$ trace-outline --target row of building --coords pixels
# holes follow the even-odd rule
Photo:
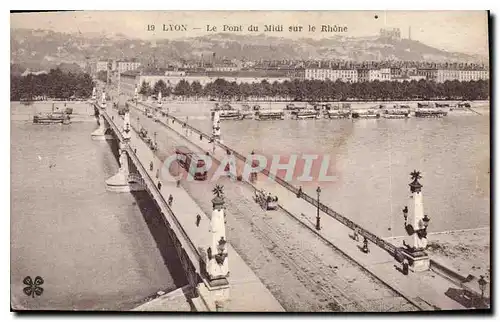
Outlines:
[[[251,70],[245,71],[198,71],[166,70],[153,73],[145,73],[138,71],[127,71],[119,74],[119,81],[121,90],[131,95],[135,92],[135,87],[139,88],[144,81],[152,87],[161,79],[169,87],[174,88],[182,80],[192,83],[197,82],[204,86],[209,83],[213,83],[218,79],[222,79],[239,84],[260,83],[264,81],[271,83],[298,80],[322,80],[341,81],[350,83],[380,81],[408,81],[431,80],[440,83],[447,81],[466,81],[489,80],[489,73],[485,70],[453,70],[431,69],[415,69],[385,68],[380,70],[364,69],[337,70],[333,69],[304,69],[300,71],[295,70],[294,73],[272,71],[268,72]]]
[[[288,62],[288,68],[270,68],[266,69],[247,66],[243,68],[232,61],[224,60],[219,60],[218,65],[214,64],[216,61],[199,66],[190,66],[190,68],[173,67],[166,69],[150,69],[137,61],[96,61],[93,70],[94,74],[103,71],[109,71],[119,79],[121,90],[133,94],[136,88],[144,82],[148,83],[152,87],[160,80],[164,81],[168,87],[174,88],[182,80],[192,83],[197,82],[204,86],[220,78],[239,84],[246,83],[258,83],[265,81],[271,83],[297,80],[321,80],[340,81],[352,83],[380,81],[412,81],[429,80],[441,83],[448,81],[473,81],[489,79],[489,71],[485,68],[477,67],[473,69],[466,68],[462,65],[450,65],[449,69],[442,66],[425,65],[425,67],[408,67],[400,64],[395,67],[379,68],[360,66],[347,68],[343,68],[330,64],[307,64],[305,68],[302,64],[291,66]]]
[[[304,79],[313,80],[328,80],[335,81],[339,80],[352,83],[370,81],[409,81],[430,80],[439,83],[456,80],[461,81],[466,81],[489,80],[489,71],[481,69],[477,70],[440,69],[432,68],[426,68],[422,69],[416,68],[392,68],[370,69],[340,69],[318,68],[308,68],[304,70]]]

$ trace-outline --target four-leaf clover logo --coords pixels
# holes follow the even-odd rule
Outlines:
[[[36,294],[36,296],[40,296],[43,292],[43,288],[38,285],[43,285],[44,281],[43,278],[39,276],[36,276],[35,280],[33,282],[32,277],[28,276],[24,278],[23,283],[28,286],[23,289],[23,290],[26,295],[31,296],[34,298]]]

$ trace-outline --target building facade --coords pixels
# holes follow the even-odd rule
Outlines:
[[[353,83],[354,82],[358,82],[358,70],[351,69],[349,70],[332,69],[322,68],[305,68],[305,80],[325,80],[329,79],[331,81],[335,81],[339,80],[345,82]]]
[[[426,80],[432,80],[436,81],[438,72],[437,71],[439,70],[432,68],[422,68],[417,70],[417,75],[420,76],[424,76]]]
[[[141,63],[140,62],[126,61],[117,61],[115,65],[116,70],[120,73],[123,73],[127,71],[130,71],[138,69],[141,65]]]
[[[446,69],[438,69],[436,73],[436,82],[442,83],[448,81],[452,81],[456,80],[461,81],[465,81],[465,82],[469,81],[488,80],[489,78],[489,72],[486,70],[468,70]]]

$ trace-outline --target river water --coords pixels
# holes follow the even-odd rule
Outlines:
[[[116,146],[105,141],[100,142],[92,141],[90,135],[97,126],[94,118],[88,116],[94,111],[85,105],[76,106],[80,121],[67,126],[59,125],[35,125],[25,120],[34,110],[13,102],[11,128],[11,299],[13,307],[17,309],[100,310],[124,310],[132,308],[160,290],[169,291],[186,284],[179,261],[158,211],[145,192],[117,194],[105,191],[105,180],[115,174],[118,168],[118,163],[112,151]],[[44,280],[42,296],[33,298],[23,294],[23,279],[27,276],[41,276]],[[38,106],[38,110],[45,110],[51,106],[46,104]]]
[[[312,153],[330,157],[329,173],[335,175],[335,181],[319,183],[322,190],[320,197],[321,201],[372,232],[384,237],[404,235],[402,208],[409,204],[410,171],[421,170],[424,200],[424,210],[431,219],[429,231],[433,232],[490,226],[490,199],[489,102],[474,102],[472,106],[482,115],[469,112],[450,112],[447,117],[440,119],[411,118],[406,120],[394,119],[356,120],[308,120],[256,121],[252,120],[232,121],[221,121],[222,138],[225,144],[244,154],[248,154],[253,150],[267,156],[277,154],[286,157],[292,154]],[[196,103],[168,103],[164,105],[173,114],[188,119],[188,123],[210,134],[212,124],[208,113],[214,102]],[[303,185],[304,191],[315,197],[318,183],[307,183],[291,180],[294,185]],[[282,108],[283,104],[273,104],[270,108]]]

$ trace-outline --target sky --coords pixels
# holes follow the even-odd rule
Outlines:
[[[402,37],[407,39],[411,27],[411,38],[440,49],[451,51],[488,56],[488,24],[486,11],[80,11],[76,12],[35,13],[10,14],[11,28],[48,29],[55,31],[73,33],[73,32],[114,34],[121,33],[128,37],[147,39],[172,39],[205,35],[213,32],[207,31],[207,25],[217,28],[217,32],[222,32],[224,25],[241,26],[242,31],[233,31],[234,34],[260,34],[297,39],[302,37],[318,39],[339,35],[351,37],[376,36],[381,28],[400,28]],[[320,32],[322,25],[348,27],[346,32]],[[162,31],[164,24],[185,25],[187,31]],[[264,25],[283,25],[284,31],[279,33],[264,32]],[[302,32],[289,32],[289,26],[303,26]],[[247,31],[251,24],[259,27],[258,33]],[[316,26],[315,32],[309,31],[308,25]],[[156,26],[154,31],[147,29],[152,25]]]

